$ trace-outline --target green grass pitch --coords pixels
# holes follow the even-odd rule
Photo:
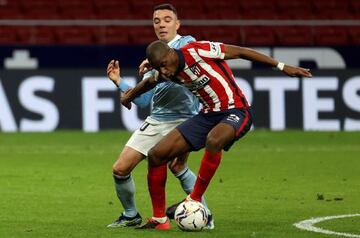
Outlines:
[[[215,219],[215,230],[195,233],[184,233],[172,222],[172,229],[168,231],[140,231],[126,228],[110,229],[105,227],[119,215],[122,210],[114,192],[111,170],[113,163],[130,135],[130,132],[110,131],[88,134],[80,132],[67,131],[51,133],[10,134],[0,133],[0,237],[124,237],[128,238],[169,237],[173,238],[180,237],[267,237],[280,238],[337,237],[298,230],[292,224],[313,217],[360,213],[360,133],[330,132],[304,132],[296,131],[274,132],[255,130],[234,145],[230,152],[224,152],[222,162],[206,193],[206,197]],[[151,216],[151,208],[146,183],[146,162],[142,162],[133,173],[136,184],[136,199],[139,210],[144,218]],[[360,217],[328,221],[318,224],[318,226],[338,232],[345,232],[360,235]],[[177,181],[169,171],[167,187],[167,205],[177,202],[185,197]],[[190,167],[197,173],[202,153],[192,153],[189,162]]]

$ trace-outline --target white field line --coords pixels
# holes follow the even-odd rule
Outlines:
[[[343,215],[329,216],[323,217],[313,218],[306,220],[293,224],[296,227],[300,229],[319,233],[333,235],[348,237],[355,238],[360,238],[360,235],[356,234],[337,232],[328,230],[313,226],[315,225],[315,224],[323,221],[336,219],[353,217],[360,216],[360,214],[346,214],[348,215]]]

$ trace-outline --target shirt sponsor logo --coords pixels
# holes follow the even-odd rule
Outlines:
[[[190,83],[189,84],[185,84],[186,87],[191,91],[196,91],[206,86],[210,80],[209,76],[203,75],[199,77]]]

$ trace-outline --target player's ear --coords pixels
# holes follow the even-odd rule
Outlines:
[[[179,29],[181,24],[180,20],[176,20],[176,30],[178,30]]]

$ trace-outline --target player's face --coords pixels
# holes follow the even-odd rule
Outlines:
[[[175,13],[170,10],[164,9],[160,9],[162,10],[156,10],[153,14],[153,25],[155,33],[159,40],[166,41],[164,42],[169,42],[177,35],[177,31],[180,25],[180,23],[175,14]]]
[[[169,49],[169,51],[155,67],[161,74],[169,78],[172,76],[174,76],[177,70],[178,63],[178,59],[176,53],[173,49]]]

